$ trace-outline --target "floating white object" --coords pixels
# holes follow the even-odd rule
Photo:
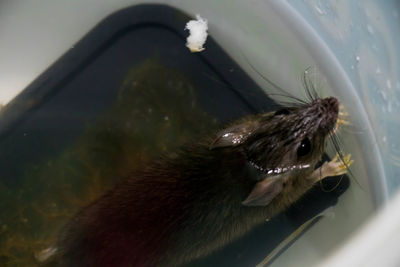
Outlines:
[[[207,38],[208,32],[207,34],[208,27],[207,20],[200,17],[200,15],[196,15],[196,20],[191,20],[186,24],[185,29],[185,30],[189,30],[190,33],[188,37],[187,36],[187,41],[186,45],[190,50],[192,52],[200,52],[206,49],[202,46],[205,44]]]

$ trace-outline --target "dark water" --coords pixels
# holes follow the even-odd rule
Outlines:
[[[199,92],[205,93],[184,71],[167,66],[159,61],[158,57],[154,56],[133,65],[125,71],[110,104],[91,120],[83,120],[82,129],[71,134],[71,128],[56,122],[66,116],[68,121],[72,117],[76,120],[81,116],[79,111],[74,112],[74,103],[70,103],[67,112],[57,104],[53,105],[62,110],[53,114],[42,114],[38,117],[53,116],[51,123],[36,124],[32,122],[30,127],[20,126],[20,130],[0,141],[0,155],[2,172],[0,179],[0,266],[38,266],[36,255],[53,244],[61,227],[73,217],[76,212],[96,199],[115,184],[117,180],[127,176],[130,172],[162,154],[176,149],[186,143],[193,142],[216,130],[222,122],[204,110],[204,102],[200,103]],[[341,187],[328,194],[324,192],[317,186],[307,194],[306,198],[297,203],[283,214],[256,228],[249,234],[223,249],[195,262],[195,266],[253,266],[258,263],[287,236],[308,219],[337,202],[337,197],[347,189],[348,183],[341,182]],[[221,101],[220,109],[233,110],[238,106],[228,106]],[[207,90],[222,90],[218,84],[214,87]],[[337,180],[331,180],[332,185],[338,184]],[[216,102],[217,97],[209,95]],[[246,113],[242,107],[241,113]]]
[[[213,132],[223,123],[250,113],[269,111],[277,105],[240,69],[210,37],[207,41],[207,49],[199,54],[190,54],[186,48],[183,28],[189,17],[165,7],[143,6],[138,9],[133,7],[115,14],[98,26],[30,86],[30,95],[21,103],[14,103],[14,111],[6,107],[0,119],[0,266],[38,266],[35,254],[52,245],[60,229],[77,211],[97,198],[130,172],[163,153],[174,150],[187,142],[195,141],[208,133]],[[334,203],[349,185],[342,182],[343,186],[328,194],[318,188],[283,214],[262,225],[241,239],[224,249],[196,262],[194,266],[253,266],[258,263],[281,241],[301,224]],[[17,125],[11,125],[10,121],[17,121]]]
[[[202,110],[198,104],[195,85],[179,71],[164,67],[155,59],[148,59],[129,70],[117,93],[116,101],[92,123],[88,123],[71,144],[56,153],[49,153],[48,157],[41,158],[40,162],[26,163],[17,186],[0,183],[0,266],[32,266],[37,265],[35,254],[52,245],[61,226],[71,218],[75,212],[95,199],[108,189],[120,178],[125,176],[132,170],[164,152],[172,150],[215,129],[218,121]]]

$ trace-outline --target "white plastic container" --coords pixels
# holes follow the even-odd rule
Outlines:
[[[351,153],[355,162],[351,169],[354,175],[351,187],[339,200],[334,218],[324,218],[309,230],[274,262],[272,266],[308,266],[322,260],[336,248],[398,189],[400,169],[400,98],[400,37],[398,31],[400,5],[395,1],[322,1],[316,0],[294,1],[243,1],[239,0],[225,1],[202,0],[128,1],[76,1],[72,2],[36,1],[30,0],[23,3],[9,0],[0,3],[0,35],[2,39],[0,50],[0,101],[6,102],[21,90],[100,21],[115,11],[134,4],[155,2],[166,3],[192,15],[199,14],[208,20],[210,34],[262,87],[269,88],[263,79],[254,69],[266,76],[281,87],[297,96],[304,96],[305,91],[301,83],[301,75],[309,66],[315,73],[316,85],[321,96],[332,95],[338,97],[350,115],[351,127],[344,128],[341,133],[342,147],[345,153]],[[16,36],[15,32],[27,33]]]

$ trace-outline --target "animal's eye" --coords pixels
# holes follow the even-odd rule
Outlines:
[[[311,143],[309,139],[307,138],[306,138],[302,140],[299,147],[298,146],[297,155],[299,158],[304,156],[311,152]]]
[[[290,111],[288,109],[284,108],[282,109],[281,109],[275,112],[274,115],[286,115],[290,114]]]

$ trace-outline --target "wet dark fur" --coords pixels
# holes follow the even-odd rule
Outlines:
[[[276,112],[277,115],[268,114],[259,120],[259,124],[246,141],[245,149],[247,150],[248,158],[256,163],[261,167],[267,170],[299,164],[312,162],[315,158],[319,159],[325,149],[325,142],[327,137],[336,124],[338,108],[337,104],[331,102],[338,101],[334,98],[328,98],[324,100],[318,98],[313,101],[313,105],[308,104],[304,104],[298,107],[284,108]],[[296,157],[296,149],[302,140],[307,137],[313,145],[313,151],[308,156],[298,160]],[[285,114],[281,114],[283,110]]]
[[[325,140],[335,125],[337,117],[337,104],[318,99],[309,104],[288,108],[289,112],[264,114],[249,117],[232,124],[244,127],[247,134],[240,144],[210,146],[219,135],[215,135],[201,143],[184,148],[134,172],[101,198],[81,211],[64,229],[57,244],[58,254],[52,259],[62,266],[177,266],[206,255],[241,236],[255,226],[282,211],[299,198],[312,186],[312,181],[305,179],[314,169],[324,150]],[[289,179],[285,181],[282,191],[266,206],[247,207],[242,204],[253,188],[262,172],[251,167],[248,162],[252,162],[264,169],[298,165],[304,163],[311,164],[310,168],[291,171]],[[305,137],[311,139],[312,149],[305,157],[297,158],[296,150]]]

